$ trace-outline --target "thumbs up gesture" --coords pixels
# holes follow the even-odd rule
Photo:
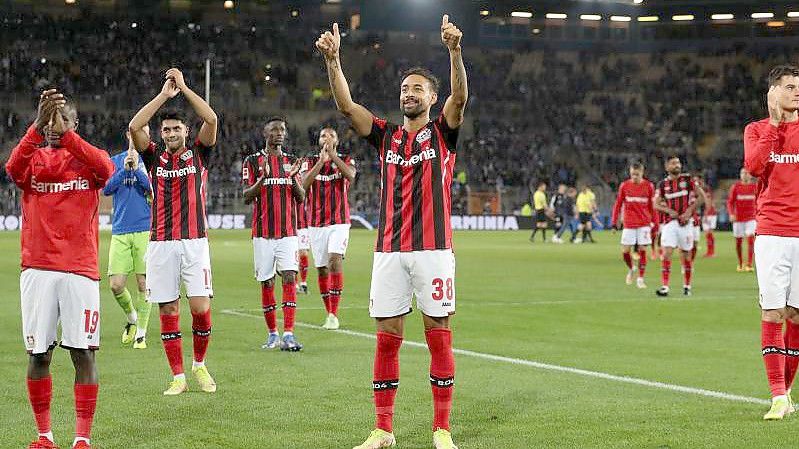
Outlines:
[[[462,32],[457,27],[454,23],[450,23],[448,14],[444,14],[442,18],[441,31],[441,39],[444,44],[450,51],[460,49],[460,44],[462,36]]]
[[[338,23],[334,23],[332,27],[332,34],[329,30],[320,35],[316,43],[317,48],[327,60],[332,60],[338,57],[341,41]]]

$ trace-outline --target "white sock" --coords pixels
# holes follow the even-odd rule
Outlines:
[[[84,441],[88,444],[90,444],[90,439],[81,437],[76,437],[73,442],[72,446],[74,447],[79,441]]]
[[[48,431],[50,432],[43,433],[39,433],[38,436],[40,437],[44,437],[51,441],[52,442],[54,442],[54,436],[52,431]]]
[[[174,380],[181,380],[185,381],[186,377],[185,378],[185,373],[181,373],[181,374],[174,375]]]
[[[129,323],[134,324],[136,324],[138,319],[137,313],[135,309],[134,309],[129,313],[127,314],[127,318]]]
[[[289,335],[293,335],[293,332],[289,331],[284,331],[283,335],[284,337]]]
[[[192,362],[192,367],[194,368],[198,368],[206,366],[204,360],[199,362],[195,361]]]
[[[138,328],[137,329],[135,337],[137,339],[142,337],[146,337],[146,329]]]

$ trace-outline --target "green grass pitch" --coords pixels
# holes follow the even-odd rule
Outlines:
[[[452,431],[460,448],[757,448],[795,442],[795,420],[763,423],[766,405],[669,389],[672,384],[767,400],[769,395],[759,350],[759,314],[754,273],[735,273],[734,246],[729,234],[718,235],[718,259],[700,259],[695,266],[694,296],[687,300],[678,294],[661,301],[652,294],[659,283],[660,262],[649,262],[646,291],[623,285],[625,272],[618,249],[619,234],[598,233],[598,245],[528,244],[526,232],[465,232],[455,233],[458,313],[454,319],[455,347],[478,354],[458,354]],[[98,354],[101,388],[92,441],[99,448],[349,448],[361,442],[372,428],[371,372],[374,341],[362,335],[300,327],[296,335],[306,347],[302,353],[269,352],[258,349],[265,337],[258,286],[252,277],[252,251],[248,231],[216,231],[211,236],[215,297],[213,304],[214,331],[207,363],[220,388],[215,395],[202,394],[189,375],[190,392],[174,398],[161,396],[170,376],[158,335],[158,318],[152,315],[148,350],[138,352],[119,344],[124,317],[110,294],[105,278],[102,284],[102,349]],[[34,424],[24,385],[27,358],[21,341],[18,278],[18,233],[0,233],[2,296],[8,308],[0,317],[2,428],[4,447],[24,447],[34,437]],[[427,350],[408,344],[401,352],[401,383],[396,406],[395,429],[400,449],[431,448],[431,403]],[[344,329],[370,335],[374,329],[367,310],[374,232],[353,231],[345,266],[345,285],[341,319]],[[73,434],[72,369],[65,351],[58,349],[55,354],[53,415],[56,440],[63,447],[69,447]],[[299,297],[298,321],[319,325],[325,314],[317,293],[315,272],[310,273],[311,295]],[[666,388],[543,368],[516,359],[665,383]],[[409,316],[405,341],[424,342],[419,313]],[[101,271],[107,266],[108,233],[101,234]],[[678,263],[674,263],[672,287],[682,286]],[[182,329],[189,336],[190,323],[185,302]],[[191,338],[184,338],[185,361],[190,364]],[[489,359],[486,354],[507,357]]]

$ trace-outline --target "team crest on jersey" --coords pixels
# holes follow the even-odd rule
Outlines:
[[[188,150],[184,152],[180,157],[183,161],[186,161],[192,158],[193,157],[193,153],[192,150]]]
[[[679,184],[680,189],[681,188],[685,188],[687,187],[687,183],[685,181],[681,181]]]
[[[287,172],[289,172],[291,170],[292,166],[292,164],[286,163],[284,164],[283,165],[283,170]]]
[[[33,335],[30,335],[26,336],[26,341],[28,345],[28,347],[32,347],[31,348],[35,346],[35,339]]]
[[[418,133],[415,140],[419,143],[423,143],[425,141],[430,140],[431,136],[431,133],[430,128],[425,128]]]

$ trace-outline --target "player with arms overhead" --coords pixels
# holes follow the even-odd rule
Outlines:
[[[638,266],[638,275],[636,283],[638,288],[646,288],[644,278],[647,261],[647,246],[651,245],[651,224],[653,220],[654,212],[653,198],[655,189],[651,182],[644,178],[644,165],[636,162],[631,164],[629,168],[630,179],[626,180],[620,185],[618,195],[613,209],[611,223],[614,231],[617,227],[621,212],[623,207],[623,229],[621,238],[622,256],[628,271],[626,278],[627,285],[631,285],[634,273],[631,249],[637,245],[639,255]]]
[[[769,118],[747,124],[744,132],[745,168],[748,173],[758,178],[756,223],[757,235],[754,248],[761,311],[761,341],[766,373],[772,396],[772,406],[763,418],[767,420],[777,420],[794,411],[789,394],[799,361],[799,205],[796,201],[799,196],[799,100],[799,67],[784,64],[771,70],[768,78],[769,88],[767,99]],[[783,336],[783,321],[787,327]]]
[[[206,165],[217,137],[217,116],[208,104],[186,85],[183,75],[177,68],[168,69],[162,91],[134,116],[128,127],[136,149],[140,152],[149,171],[153,186],[152,223],[146,259],[146,282],[149,301],[160,305],[161,337],[173,376],[165,395],[176,395],[188,390],[183,368],[182,339],[179,323],[180,281],[184,282],[192,317],[194,356],[192,370],[202,390],[210,393],[216,391],[216,385],[204,364],[211,333],[210,298],[212,294],[210,256],[206,228]],[[189,130],[184,117],[175,111],[162,114],[159,124],[163,147],[151,142],[145,128],[157,111],[168,101],[179,94],[183,94],[196,113],[203,121],[193,145],[188,145]]]
[[[320,130],[319,141],[320,151],[318,155],[310,158],[303,165],[303,185],[307,192],[309,232],[314,261],[318,271],[318,284],[327,313],[327,317],[323,327],[330,330],[339,329],[338,311],[343,288],[343,262],[349,240],[350,214],[348,197],[349,187],[356,174],[355,162],[352,158],[338,153],[338,132],[331,126],[325,126]]]
[[[100,343],[98,241],[99,191],[114,172],[114,166],[106,152],[87,143],[76,134],[77,112],[54,88],[41,93],[37,119],[13,151],[5,167],[9,176],[22,191],[21,272],[20,279],[23,341],[28,352],[27,387],[39,434],[37,440],[29,444],[29,449],[55,448],[50,415],[52,392],[51,362],[53,349],[56,345],[59,322],[61,326],[61,346],[69,351],[76,372],[74,388],[76,418],[76,436],[71,447],[82,449],[90,448],[90,434],[97,400],[98,384],[95,355]]]
[[[265,149],[250,155],[244,160],[242,168],[243,195],[246,203],[253,203],[252,231],[256,280],[261,283],[262,308],[268,331],[267,339],[261,349],[273,349],[279,346],[282,351],[300,351],[303,347],[294,336],[297,291],[296,276],[298,268],[297,209],[302,206],[305,195],[301,181],[297,175],[302,161],[282,152],[287,132],[285,120],[279,117],[272,117],[264,124],[263,133],[266,143]],[[274,289],[276,273],[282,278],[282,301],[284,332],[282,341],[277,331]]]
[[[396,445],[392,424],[395,397],[399,383],[399,350],[403,340],[404,318],[411,310],[413,295],[422,313],[427,343],[431,355],[430,374],[434,404],[433,441],[436,449],[455,449],[450,432],[449,416],[451,411],[455,369],[449,316],[455,312],[455,267],[450,220],[451,186],[455,157],[455,147],[468,96],[466,73],[461,52],[461,31],[444,15],[442,19],[441,38],[450,55],[451,91],[440,116],[431,120],[430,109],[438,100],[438,79],[426,69],[416,68],[406,71],[401,80],[399,96],[400,108],[404,116],[403,124],[394,124],[375,116],[368,110],[352,100],[339,58],[340,36],[337,23],[317,40],[316,45],[324,57],[337,108],[352,121],[353,129],[377,148],[381,166],[381,199],[379,227],[374,257],[370,297],[370,315],[376,319],[377,335],[373,386],[377,427],[357,449],[376,449]]]
[[[738,259],[737,272],[749,272],[753,271],[752,265],[755,241],[756,224],[757,192],[758,186],[746,169],[742,168],[740,172],[740,181],[733,184],[728,195],[727,206],[730,220],[733,224],[733,235],[736,241],[736,251]],[[748,254],[747,263],[744,264],[742,251],[744,237],[746,237],[748,245]]]
[[[667,156],[665,167],[668,176],[658,184],[654,208],[661,212],[662,221],[660,241],[663,253],[662,266],[662,285],[656,292],[657,296],[668,297],[672,255],[675,248],[680,249],[684,278],[683,293],[686,297],[691,295],[692,261],[691,255],[694,245],[693,217],[695,211],[704,201],[704,195],[696,190],[695,185],[689,174],[682,173],[682,165],[678,155]]]

